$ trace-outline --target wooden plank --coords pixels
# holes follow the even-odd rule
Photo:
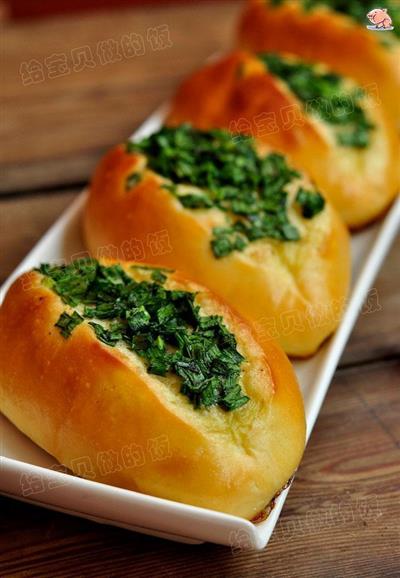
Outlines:
[[[69,577],[165,577],[252,578],[337,578],[395,578],[400,572],[399,526],[400,512],[400,424],[397,418],[400,411],[399,364],[385,365],[355,370],[342,370],[335,378],[272,540],[265,551],[251,552],[212,545],[190,546],[177,544],[92,523],[2,498],[0,504],[3,514],[0,520],[0,574],[9,577],[29,577],[52,578],[56,576]]]
[[[0,200],[0,222],[2,257],[0,263],[0,284],[4,281],[20,262],[73,199],[80,190],[75,189],[47,195],[24,196]]]
[[[127,138],[150,113],[170,96],[180,80],[215,51],[225,48],[230,44],[240,4],[232,0],[225,2],[205,2],[138,8],[54,18],[27,23],[9,24],[4,28],[4,76],[7,80],[2,87],[2,103],[5,113],[0,128],[1,164],[0,191],[29,190],[86,181],[100,155],[109,147]],[[87,47],[90,65],[79,71],[78,55],[80,47]],[[39,70],[34,80],[26,72],[26,66],[32,59],[36,61]],[[52,59],[56,53],[61,64],[56,66]],[[64,61],[66,75],[59,77]],[[136,39],[135,46],[128,43]]]
[[[342,364],[352,364],[400,355],[400,317],[397,313],[400,309],[400,253],[400,236],[392,249],[373,287],[365,304],[342,359]],[[3,199],[0,203],[0,229],[2,236],[3,257],[0,264],[0,282],[7,277],[60,214],[80,191],[79,189],[71,189],[61,192],[50,191],[46,194]]]

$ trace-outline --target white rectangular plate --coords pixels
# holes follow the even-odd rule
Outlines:
[[[217,512],[157,498],[83,479],[55,470],[55,460],[22,434],[4,417],[0,416],[0,492],[9,496],[104,523],[116,525],[135,531],[189,543],[208,541],[238,547],[261,549],[268,543],[287,495],[288,489],[281,494],[267,520],[257,525],[243,519]],[[295,369],[303,391],[307,421],[307,440],[310,435],[340,357],[373,281],[397,232],[400,222],[400,199],[397,200],[384,220],[353,236],[351,244],[353,261],[351,292],[344,316],[336,333],[311,359],[295,362]],[[42,262],[67,261],[85,252],[80,233],[80,221],[86,193],[82,193],[37,244],[3,286],[1,290],[1,299],[16,276]],[[158,129],[165,113],[161,110],[150,117],[135,134],[134,138],[139,138]]]

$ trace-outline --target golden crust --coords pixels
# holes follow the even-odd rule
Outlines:
[[[238,43],[240,47],[255,52],[270,51],[289,52],[307,59],[324,62],[337,72],[351,77],[364,87],[376,87],[389,115],[389,120],[400,129],[400,44],[396,40],[389,49],[380,42],[382,36],[371,32],[347,16],[323,6],[305,12],[301,6],[301,2],[294,0],[286,2],[279,7],[273,6],[266,0],[249,0],[246,5],[239,24]]]
[[[290,217],[299,229],[302,237],[298,242],[286,242],[264,239],[252,243],[242,252],[236,251],[221,259],[215,259],[210,247],[213,227],[224,224],[224,215],[216,209],[192,211],[184,208],[177,199],[162,187],[163,179],[151,171],[145,171],[138,185],[127,192],[124,187],[127,176],[146,161],[140,154],[127,154],[123,146],[118,146],[107,154],[95,171],[84,215],[84,229],[87,246],[95,257],[110,251],[121,259],[131,258],[129,250],[140,249],[142,261],[179,269],[188,277],[208,287],[266,335],[276,338],[288,354],[298,356],[310,356],[334,330],[338,324],[348,290],[350,265],[349,236],[340,218],[328,203],[323,211],[312,219],[302,219],[292,205],[289,210]],[[168,240],[160,250],[155,251],[151,241],[161,234]],[[296,185],[289,192],[291,205],[297,189]]]
[[[381,215],[396,195],[399,185],[398,170],[397,166],[400,152],[399,141],[394,127],[389,123],[383,108],[373,98],[365,99],[364,104],[368,116],[374,125],[369,146],[365,149],[344,148],[336,144],[336,140],[328,125],[308,114],[303,105],[281,80],[266,72],[264,67],[258,59],[244,52],[236,52],[218,62],[205,67],[186,80],[178,91],[173,102],[167,122],[172,125],[189,122],[201,129],[220,127],[253,135],[259,142],[264,143],[288,155],[294,165],[307,172],[321,190],[331,201],[349,226],[356,228],[364,225]]]
[[[286,356],[277,345],[251,329],[221,301],[204,289],[176,275],[171,275],[166,287],[200,291],[196,298],[205,313],[223,315],[227,327],[236,334],[239,350],[246,357],[240,382],[250,401],[240,409],[227,413],[217,407],[197,411],[180,392],[176,377],[162,378],[148,374],[140,358],[123,347],[112,348],[99,342],[86,322],[79,325],[68,339],[64,339],[54,325],[63,311],[68,308],[55,293],[41,283],[42,277],[37,271],[22,275],[11,287],[0,310],[0,410],[22,431],[43,448],[76,473],[106,483],[173,500],[229,513],[250,519],[257,515],[291,476],[299,463],[304,448],[305,426],[302,400],[293,370]],[[153,455],[151,446],[158,443],[162,445]],[[124,270],[133,274],[128,262]]]

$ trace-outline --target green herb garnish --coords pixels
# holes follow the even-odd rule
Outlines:
[[[78,304],[82,296],[86,293],[87,289],[94,277],[96,270],[96,266],[94,261],[89,259],[84,259],[77,261],[70,265],[71,268],[77,269],[77,275],[65,276],[59,268],[46,264],[41,265],[39,271],[51,279],[51,283],[56,293],[62,298],[64,302],[72,306]],[[49,271],[53,271],[50,276]]]
[[[289,221],[287,213],[287,185],[299,177],[299,173],[289,167],[282,155],[273,153],[262,158],[257,154],[252,138],[235,140],[229,132],[222,130],[199,131],[185,124],[175,128],[164,127],[158,132],[137,143],[128,143],[127,150],[131,152],[140,152],[146,155],[149,168],[173,182],[163,185],[186,208],[197,210],[202,209],[217,208],[226,214],[226,225],[214,229],[210,245],[215,257],[220,258],[225,257],[234,251],[241,251],[251,242],[268,237],[283,241],[294,241],[300,238],[297,228]],[[197,188],[195,192],[180,192],[179,185],[190,185]]]
[[[125,184],[125,190],[128,191],[133,188],[141,181],[142,175],[140,172],[132,172],[127,178]]]
[[[56,324],[64,338],[68,338],[76,326],[87,319],[98,340],[112,348],[119,343],[124,344],[143,359],[149,373],[164,376],[172,373],[179,377],[182,392],[196,408],[216,405],[228,411],[236,409],[247,403],[249,399],[243,392],[239,382],[244,358],[238,351],[235,337],[228,329],[220,316],[203,316],[195,302],[195,293],[179,290],[168,290],[163,286],[171,270],[142,266],[133,267],[150,271],[149,281],[136,281],[127,274],[120,265],[103,266],[93,259],[82,259],[69,265],[54,266],[45,264],[38,269],[45,277],[43,282],[62,298],[64,302],[78,306],[82,309],[82,315],[75,311],[70,315],[66,312],[62,313]]]
[[[70,316],[67,312],[63,312],[59,318],[55,326],[59,328],[61,334],[64,338],[68,338],[71,334],[74,328],[84,321],[84,318],[75,311]]]
[[[97,338],[104,343],[113,347],[122,339],[122,334],[119,326],[116,328],[112,328],[109,330],[97,323],[93,322],[89,322],[89,324],[93,329],[95,333]]]
[[[211,208],[213,205],[213,201],[204,194],[186,194],[179,196],[179,200],[185,208]]]
[[[309,191],[303,188],[300,188],[296,196],[296,203],[300,205],[302,209],[302,214],[304,218],[310,219],[322,211],[325,205],[325,201],[323,197],[317,192]]]
[[[150,277],[154,281],[158,283],[163,284],[167,279],[167,275],[164,273],[170,273],[174,271],[172,269],[164,268],[159,268],[161,267],[155,268],[150,266],[144,265],[133,265],[132,268],[133,269],[145,270],[151,273]]]
[[[360,103],[364,93],[360,88],[350,92],[344,92],[342,76],[332,73],[322,73],[317,71],[315,65],[301,61],[291,61],[279,54],[270,53],[258,55],[272,73],[282,79],[302,102],[305,106],[306,110],[330,124],[335,126],[338,144],[349,147],[364,148],[368,146],[370,141],[370,132],[374,126],[369,122]]]

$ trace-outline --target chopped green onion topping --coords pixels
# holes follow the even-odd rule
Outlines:
[[[83,314],[62,312],[56,324],[64,338],[68,338],[76,327],[86,319],[99,341],[111,347],[122,343],[144,360],[149,373],[163,376],[174,374],[179,377],[181,394],[186,395],[195,408],[217,405],[227,411],[238,409],[250,400],[243,392],[240,385],[241,368],[244,358],[238,351],[235,337],[225,325],[222,317],[214,315],[204,316],[195,301],[196,294],[188,291],[166,289],[164,285],[171,270],[142,266],[131,267],[148,272],[148,280],[136,281],[126,273],[119,264],[105,266],[92,259],[81,259],[70,264],[58,266],[46,264],[41,265],[38,270],[45,277],[43,283],[50,288],[72,307],[81,306]]]
[[[142,175],[141,173],[137,172],[132,172],[127,178],[125,184],[125,190],[128,191],[133,188],[141,181]]]
[[[302,210],[302,214],[304,218],[309,219],[313,218],[317,214],[322,211],[325,205],[325,201],[323,197],[318,193],[309,191],[303,188],[300,188],[296,196],[296,203],[301,206]]]
[[[368,119],[360,103],[364,93],[360,88],[350,92],[344,90],[342,77],[334,73],[324,73],[317,71],[315,65],[299,61],[291,61],[279,54],[270,53],[258,55],[271,73],[282,79],[302,102],[307,111],[335,127],[336,138],[339,145],[348,147],[365,148],[370,144],[370,135],[373,125]]]
[[[65,312],[62,313],[57,322],[55,326],[59,328],[61,334],[64,338],[68,338],[71,334],[75,327],[84,321],[84,318],[75,311],[70,315]]]
[[[276,152],[261,158],[257,153],[252,139],[238,139],[227,131],[218,129],[207,131],[196,130],[188,125],[182,125],[174,128],[164,127],[156,133],[136,143],[128,142],[127,147],[128,152],[140,152],[146,156],[149,167],[157,173],[170,180],[172,184],[162,185],[186,208],[196,210],[216,208],[224,212],[226,217],[226,225],[214,228],[210,243],[212,252],[216,258],[226,257],[234,251],[242,251],[251,242],[268,237],[282,241],[295,241],[301,238],[297,229],[289,220],[287,212],[287,194],[286,186],[299,177],[299,173],[288,166],[284,157]],[[178,185],[195,186],[197,191],[180,193]]]

